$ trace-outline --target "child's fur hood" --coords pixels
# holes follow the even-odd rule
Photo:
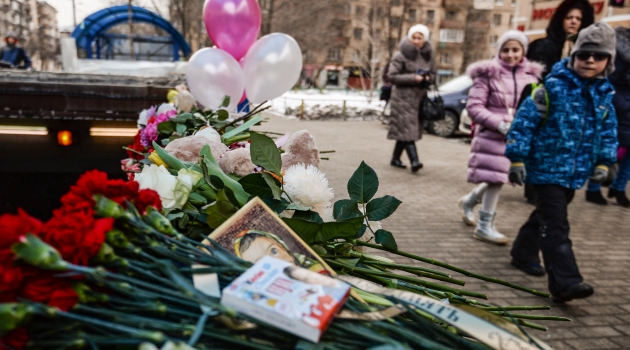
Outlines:
[[[500,76],[500,71],[503,69],[499,60],[495,58],[495,59],[480,61],[472,64],[467,68],[466,73],[473,80],[478,77],[497,78]],[[522,72],[533,75],[540,79],[545,68],[543,64],[534,61],[530,61],[524,58],[522,62],[518,65],[523,67]]]

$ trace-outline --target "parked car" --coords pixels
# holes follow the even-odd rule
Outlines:
[[[460,129],[460,117],[465,108],[467,100],[468,92],[474,82],[467,76],[459,76],[439,86],[438,90],[444,102],[445,108],[445,119],[439,121],[429,122],[427,126],[428,131],[437,135],[445,137],[451,136]],[[429,92],[429,98],[434,98],[435,92]]]

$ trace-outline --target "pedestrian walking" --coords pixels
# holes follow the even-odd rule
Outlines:
[[[521,31],[510,30],[500,37],[498,41],[499,52],[494,59],[478,62],[468,68],[467,73],[474,81],[469,93],[466,108],[470,117],[476,126],[475,135],[472,142],[468,167],[468,182],[479,185],[459,200],[463,221],[470,226],[475,225],[474,207],[482,202],[482,208],[479,213],[479,219],[473,234],[473,238],[492,243],[502,245],[507,243],[507,238],[495,229],[496,210],[502,185],[508,183],[510,160],[505,157],[505,136],[509,130],[520,95],[527,85],[537,82],[545,68],[541,64],[527,60],[525,56],[528,48],[528,39]]]
[[[547,36],[531,43],[527,58],[530,60],[540,62],[545,65],[544,77],[549,73],[554,64],[569,56],[578,34],[580,30],[589,26],[594,23],[594,9],[588,0],[566,0],[559,4],[551,19],[546,30]],[[525,197],[530,205],[535,203],[533,191],[529,185],[525,185],[524,192]]]
[[[17,68],[31,70],[31,61],[28,55],[24,49],[18,46],[19,41],[17,36],[13,33],[10,32],[5,35],[5,41],[6,45],[0,48],[0,61],[13,67]]]
[[[610,75],[609,79],[616,91],[613,101],[617,115],[618,123],[618,137],[620,149],[619,166],[617,173],[609,189],[607,197],[615,199],[618,204],[624,207],[630,207],[630,201],[625,193],[627,185],[630,180],[630,153],[626,151],[630,146],[630,28],[618,27],[615,29],[617,44],[617,55],[615,61],[615,71]],[[593,203],[607,206],[608,202],[603,196],[601,192],[601,184],[597,183],[593,183],[589,181],[586,193],[586,200]]]
[[[611,27],[604,23],[597,23],[580,32],[570,56],[554,65],[551,72],[546,78],[544,88],[536,90],[533,95],[525,100],[519,109],[507,138],[506,156],[512,161],[509,176],[511,183],[520,185],[524,182],[533,185],[536,197],[536,208],[521,228],[511,251],[512,265],[531,275],[541,276],[547,273],[549,289],[555,302],[564,302],[593,295],[593,288],[584,282],[578,268],[569,237],[570,228],[567,211],[568,204],[572,201],[576,190],[583,186],[587,178],[594,182],[601,182],[606,179],[609,166],[616,161],[617,147],[617,119],[613,102],[614,89],[607,78],[614,70],[615,50],[615,34]],[[544,270],[540,264],[539,251],[543,252]]]
[[[426,25],[418,24],[411,27],[406,38],[399,43],[399,51],[394,54],[389,65],[389,80],[393,85],[390,99],[391,109],[388,138],[396,141],[395,149],[390,164],[398,168],[407,168],[400,159],[402,153],[406,150],[410,160],[411,171],[415,173],[424,166],[419,159],[415,142],[422,138],[424,120],[420,112],[420,107],[423,99],[427,97],[427,88],[435,82],[435,66],[433,49],[429,41],[430,31]]]

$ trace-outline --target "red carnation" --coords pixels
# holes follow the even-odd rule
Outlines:
[[[15,349],[19,350],[24,349],[28,340],[28,333],[26,328],[19,328],[12,331],[0,340],[0,350],[4,350]]]
[[[14,301],[17,289],[20,287],[23,277],[22,269],[13,265],[14,255],[11,249],[12,244],[16,243],[20,237],[28,233],[39,234],[42,226],[40,221],[28,215],[25,211],[18,209],[18,215],[7,214],[0,216],[0,303]]]
[[[146,148],[141,144],[141,130],[139,130],[137,134],[134,137],[134,143],[126,147],[134,151],[127,150],[127,153],[129,157],[134,159],[141,160],[145,158],[143,155],[136,153],[136,152],[145,153],[147,152]]]
[[[27,273],[28,277],[25,278],[24,283],[18,295],[21,298],[59,308],[60,310],[67,311],[71,310],[78,302],[78,296],[72,287],[72,282],[65,279],[57,278],[52,276],[58,272],[50,272],[33,269],[29,269]]]
[[[149,204],[161,210],[161,202],[157,193],[151,194],[142,191],[155,191],[149,190],[140,191],[138,183],[134,181],[114,180],[109,180],[106,173],[95,170],[86,173],[81,176],[76,185],[72,186],[69,192],[62,197],[61,201],[64,206],[64,211],[86,211],[86,207],[93,208],[95,204],[93,197],[95,195],[100,194],[117,203],[124,206],[126,200],[133,202],[140,212],[143,214]]]
[[[105,236],[107,232],[113,229],[114,219],[110,218],[100,219],[95,219],[92,210],[82,211],[67,211],[63,208],[60,210],[56,210],[52,219],[43,227],[42,239],[59,251],[64,259],[74,264],[86,266],[91,258],[96,256],[105,240]]]

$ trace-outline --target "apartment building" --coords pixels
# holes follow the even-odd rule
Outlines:
[[[7,33],[11,32],[17,35],[21,45],[26,49],[32,60],[34,69],[41,70],[60,70],[59,53],[59,33],[57,28],[56,9],[44,1],[28,0],[0,0],[0,37],[4,38]]]

